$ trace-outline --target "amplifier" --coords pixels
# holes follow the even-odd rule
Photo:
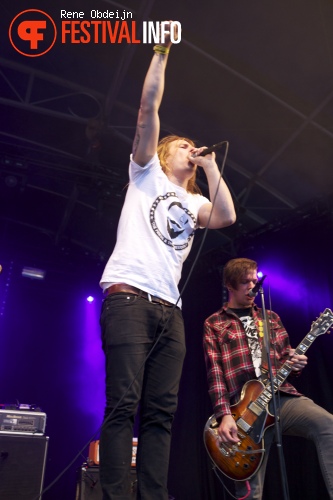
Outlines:
[[[34,500],[41,498],[46,462],[48,443],[49,438],[47,436],[23,435],[17,434],[0,434],[0,449],[1,453],[0,480],[0,496],[1,500]]]
[[[0,433],[11,434],[31,435],[32,434],[41,436],[45,434],[46,420],[46,414],[42,412],[30,411],[26,411],[5,409],[0,411]]]
[[[103,500],[103,495],[99,478],[99,467],[95,466],[88,466],[88,464],[83,464],[77,471],[77,476],[76,493],[75,500]],[[130,482],[131,480],[130,489],[130,495],[128,498],[135,500],[136,498],[137,486],[137,482],[136,471],[134,467],[130,473]]]

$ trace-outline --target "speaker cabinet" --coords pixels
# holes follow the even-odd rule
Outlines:
[[[4,434],[0,434],[0,500],[34,500],[42,492],[48,444],[48,436],[43,436]]]
[[[99,466],[89,466],[85,464],[80,468],[78,469],[77,474],[76,500],[102,500],[103,496],[99,478]],[[137,482],[136,477],[136,472],[134,468],[131,471],[131,488],[132,494],[131,498],[136,499],[136,486]]]

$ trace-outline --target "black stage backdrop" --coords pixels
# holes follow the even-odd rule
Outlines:
[[[89,440],[96,437],[103,413],[104,391],[103,359],[100,351],[98,316],[102,298],[98,283],[103,265],[95,262],[84,262],[62,267],[52,260],[51,254],[30,257],[29,264],[41,262],[48,268],[45,280],[41,282],[22,278],[21,271],[23,260],[15,250],[15,255],[2,255],[3,270],[0,285],[1,301],[0,404],[18,402],[40,405],[47,415],[46,433],[50,437],[45,479],[46,487],[70,464],[68,470],[44,496],[44,500],[75,500],[76,470],[87,458]],[[169,484],[170,494],[177,500],[220,500],[230,498],[214,474],[205,451],[202,437],[204,425],[212,410],[208,395],[202,345],[202,327],[204,319],[219,308],[222,301],[222,288],[219,274],[228,257],[222,254],[218,265],[210,252],[203,252],[183,296],[187,343],[187,353],[179,396],[179,408],[174,422]],[[273,309],[279,313],[290,334],[292,345],[296,346],[309,330],[312,322],[325,308],[333,306],[333,267],[329,245],[324,243],[333,227],[329,220],[327,225],[308,224],[264,235],[259,238],[245,241],[234,251],[234,256],[244,256],[256,259],[267,278],[265,285],[266,306],[269,307],[269,291]],[[324,500],[328,498],[321,476],[315,451],[312,445],[301,439],[289,438],[283,440],[284,450],[291,500],[320,498]],[[318,338],[308,352],[309,364],[302,376],[295,384],[300,390],[333,413],[332,381],[333,338],[326,334]],[[265,489],[265,498],[281,500],[279,465],[275,449],[270,458]],[[85,298],[88,294],[96,295],[93,309],[88,310]],[[188,275],[194,255],[184,268],[184,278]]]

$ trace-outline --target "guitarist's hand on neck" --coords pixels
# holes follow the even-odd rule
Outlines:
[[[295,371],[299,371],[303,369],[307,364],[307,356],[294,354],[295,353],[295,349],[290,349],[289,352],[289,358],[288,362],[292,364],[292,370]]]
[[[218,429],[218,433],[220,438],[220,441],[224,443],[230,443],[234,444],[239,442],[239,438],[237,432],[237,426],[234,419],[231,415],[227,415],[223,416],[220,424]]]

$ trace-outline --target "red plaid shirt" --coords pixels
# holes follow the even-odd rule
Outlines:
[[[227,414],[231,414],[230,404],[235,404],[239,399],[243,385],[248,381],[256,378],[248,342],[242,322],[232,311],[228,310],[228,304],[225,304],[219,311],[207,318],[204,324],[204,348],[209,390],[216,418],[219,418]],[[270,328],[270,356],[272,365],[273,377],[286,360],[290,347],[289,337],[278,315],[272,311],[267,311]],[[278,389],[287,393],[299,396],[301,394],[286,380]],[[261,309],[254,305],[252,312],[254,321],[259,332],[259,323],[262,319]],[[262,347],[262,337],[259,341]]]

